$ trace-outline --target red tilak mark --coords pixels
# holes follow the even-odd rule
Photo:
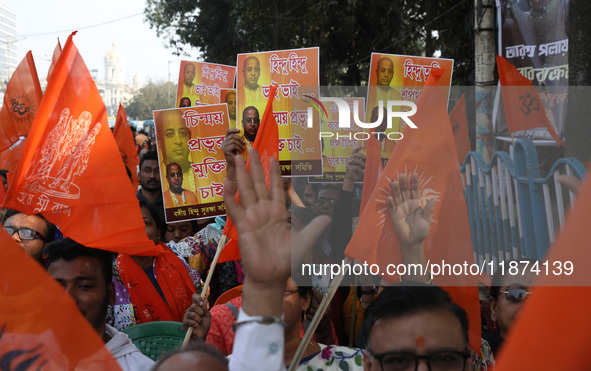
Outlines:
[[[424,347],[425,345],[425,338],[421,336],[420,336],[416,339],[415,343],[417,347]]]

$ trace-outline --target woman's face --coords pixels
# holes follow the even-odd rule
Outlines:
[[[285,316],[284,319],[288,326],[288,328],[292,328],[295,326],[300,326],[300,323],[302,315],[302,311],[306,311],[310,304],[311,297],[309,294],[303,297],[297,292],[298,287],[295,284],[291,278],[289,278],[285,289],[283,301],[283,308]]]
[[[185,238],[193,235],[192,224],[189,220],[184,222],[172,223],[166,225],[166,231],[164,237],[164,242],[166,243],[170,241],[178,242]]]
[[[508,276],[504,279],[503,285],[500,289],[498,298],[491,298],[491,318],[499,327],[501,337],[506,336],[521,308],[521,307],[529,292],[532,279],[531,275],[526,274],[525,276]]]
[[[147,207],[141,207],[141,212],[145,225],[145,231],[149,239],[157,243],[159,242],[160,230],[157,225],[156,221],[153,219],[149,210]]]

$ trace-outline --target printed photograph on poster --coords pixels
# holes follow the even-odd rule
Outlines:
[[[210,63],[186,61],[181,61],[177,90],[176,108],[196,106],[200,104],[216,104],[221,103],[220,89],[230,89],[234,87],[236,68],[232,66]],[[190,105],[186,105],[190,100]]]
[[[350,156],[355,149],[363,145],[363,131],[364,129],[354,124],[349,128],[339,128],[339,115],[337,103],[323,102],[327,110],[327,116],[321,115],[321,137],[323,176],[309,177],[309,182],[316,183],[341,183],[345,180],[347,162]],[[351,115],[349,119],[351,123],[354,122],[354,104],[357,103],[360,120],[365,116],[365,98],[359,97],[344,97],[342,98],[349,106],[349,111]]]
[[[388,115],[388,101],[408,101],[416,104],[426,81],[433,68],[444,68],[444,73],[438,81],[438,85],[448,88],[446,92],[447,100],[449,102],[449,90],[451,86],[453,67],[453,59],[434,58],[400,55],[372,53],[371,57],[366,109],[366,122],[376,122],[379,118],[379,103],[382,102],[382,123],[375,132],[381,132],[376,137],[380,142],[382,163],[384,167],[398,141],[401,137],[401,133],[405,122],[398,117],[393,117],[389,124],[386,119]],[[393,112],[403,112],[412,110],[410,106],[395,105],[391,107]],[[363,153],[366,154],[365,145]]]
[[[556,141],[544,125],[540,125],[535,128],[515,131],[515,126],[511,129],[507,122],[507,115],[512,116],[512,111],[529,112],[533,110],[544,114],[559,138],[565,139],[569,72],[569,46],[568,27],[569,1],[562,0],[534,1],[522,1],[496,0],[497,14],[500,24],[498,43],[498,54],[507,60],[522,76],[531,81],[537,92],[537,97],[518,93],[518,87],[512,93],[523,96],[516,102],[512,102],[506,106],[501,99],[501,89],[497,90],[493,115],[494,132],[500,140],[511,141],[515,138],[530,138],[540,145],[556,145]],[[538,125],[540,118],[524,117],[520,119],[534,122]],[[524,127],[533,126],[523,123],[519,123]],[[510,74],[505,74],[505,78],[510,80]],[[539,109],[539,105],[543,106],[544,110]]]
[[[207,218],[226,214],[223,198],[223,180],[226,174],[226,161],[221,147],[229,124],[227,104],[215,104],[196,107],[154,111],[154,118],[157,143],[166,223]]]
[[[304,103],[305,96],[319,97],[319,52],[318,48],[299,49],[243,54],[237,56],[237,81],[236,85],[237,107],[237,127],[249,146],[253,144],[265,108],[271,84],[279,84],[273,105],[274,116],[279,128],[279,161],[283,176],[299,176],[322,175],[322,151],[319,137],[320,125],[311,128],[307,128],[309,103]],[[318,123],[318,115],[314,110],[314,121]],[[246,156],[245,150],[241,155]]]
[[[229,120],[231,128],[236,128],[236,110],[237,107],[236,102],[236,89],[220,89],[220,95],[221,103],[226,103],[228,106]]]

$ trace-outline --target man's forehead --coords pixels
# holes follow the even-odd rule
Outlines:
[[[245,62],[245,67],[261,66],[260,65],[260,63],[257,58],[251,57],[253,58],[248,58]]]
[[[100,261],[94,257],[86,256],[81,256],[69,261],[63,259],[59,259],[51,263],[47,269],[48,273],[56,280],[65,279],[63,280],[84,279],[96,279],[102,282],[103,278]]]
[[[175,164],[169,164],[166,169],[167,171],[167,175],[168,173],[177,172],[181,172],[181,169],[179,165]]]
[[[41,222],[46,226],[46,221],[38,215],[29,215],[22,213],[18,213],[13,215],[5,220],[3,226],[16,226],[17,223],[19,226],[34,224]]]
[[[184,70],[184,71],[193,70],[190,72],[194,72],[195,70],[195,66],[192,64],[186,64]]]
[[[157,160],[149,159],[145,160],[144,161],[142,164],[142,169],[146,167],[154,168],[155,167],[159,167],[158,162]]]
[[[324,189],[319,191],[318,196],[321,197],[328,198],[332,198],[336,199],[338,196],[338,191],[331,189]],[[333,197],[330,197],[331,196]]]
[[[248,108],[245,113],[245,116],[249,117],[250,116],[254,116],[258,117],[259,116],[257,110],[253,108]]]
[[[393,68],[393,63],[391,60],[387,59],[383,59],[378,62],[378,68]]]
[[[398,317],[383,317],[377,320],[370,331],[371,349],[378,353],[387,351],[402,350],[410,351],[421,348],[428,352],[436,350],[447,349],[463,350],[464,344],[463,330],[459,320],[452,312],[445,310],[435,310],[433,311],[423,311]]]

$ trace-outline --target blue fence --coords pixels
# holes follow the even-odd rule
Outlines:
[[[519,139],[514,142],[511,153],[497,152],[493,154],[490,164],[486,164],[478,152],[472,152],[468,154],[461,169],[464,188],[464,195],[468,204],[472,241],[476,262],[510,260],[524,258],[543,259],[548,248],[554,240],[557,231],[563,222],[566,210],[574,201],[575,195],[557,182],[556,177],[562,174],[583,178],[586,172],[585,167],[578,160],[571,158],[564,158],[557,161],[545,177],[541,174],[537,153],[532,141]]]

